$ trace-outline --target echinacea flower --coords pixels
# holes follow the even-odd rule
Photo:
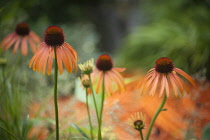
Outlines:
[[[117,83],[116,84],[120,92],[123,92],[124,90],[124,82],[123,78],[120,74],[119,72],[122,72],[126,69],[124,68],[115,68],[113,67],[113,63],[112,59],[109,55],[105,54],[102,55],[98,57],[96,64],[96,68],[93,70],[92,77],[93,75],[93,79],[95,82],[98,78],[98,81],[96,89],[96,93],[100,93],[99,92],[102,85],[103,77],[104,74],[105,88],[105,93],[108,94],[108,95],[113,93],[113,83]]]
[[[24,56],[28,54],[28,42],[30,46],[33,53],[35,53],[36,49],[36,46],[41,43],[41,38],[32,31],[30,29],[29,25],[25,23],[20,23],[16,25],[15,31],[4,38],[1,43],[0,46],[4,48],[4,50],[8,50],[10,47],[14,45],[13,52],[14,53],[16,53],[20,45],[21,49],[21,52]]]
[[[127,124],[128,124],[134,127],[134,129],[138,130],[139,131],[145,128],[146,115],[141,112],[135,112],[135,113],[131,115],[127,122]]]
[[[32,67],[34,71],[40,72],[41,70],[44,75],[46,71],[46,65],[47,67],[47,72],[49,76],[51,72],[54,55],[54,48],[56,48],[57,59],[58,69],[60,74],[64,73],[63,72],[63,63],[67,70],[67,71],[71,73],[74,68],[76,72],[77,70],[77,63],[78,57],[77,53],[69,44],[65,42],[63,30],[60,27],[56,26],[51,26],[46,29],[45,34],[44,42],[42,43],[41,43],[40,47],[36,52],[32,58],[29,65],[30,69]]]
[[[183,95],[185,91],[189,94],[189,90],[187,86],[184,82],[180,77],[180,75],[184,77],[195,87],[195,83],[192,77],[180,69],[175,67],[174,66],[173,61],[166,57],[160,57],[155,63],[155,64],[154,68],[150,69],[147,74],[143,79],[138,86],[138,88],[140,88],[142,93],[146,93],[147,91],[150,95],[154,95],[159,88],[159,96],[160,98],[163,94],[165,89],[167,97],[169,97],[169,92],[173,91],[171,90],[172,88],[176,97],[178,96],[179,92]]]

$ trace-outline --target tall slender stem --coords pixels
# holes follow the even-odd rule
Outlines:
[[[101,129],[102,123],[103,109],[104,105],[105,91],[105,75],[104,77],[105,73],[103,72],[102,88],[102,95],[101,104],[100,115],[99,126],[98,139],[98,140],[102,140]]]
[[[15,140],[19,140],[16,138],[16,136],[6,129],[0,126],[0,129],[4,130],[6,132],[12,136]]]
[[[99,115],[96,101],[93,88],[92,83],[92,82],[90,74],[88,74],[89,79],[90,81],[90,85],[92,93],[94,104],[96,112],[97,119],[98,121],[98,125],[99,123]]]
[[[160,105],[158,109],[153,117],[151,122],[146,136],[146,140],[149,140],[149,137],[154,124],[156,119],[157,118],[159,114],[162,110],[165,104],[167,97],[165,93],[164,96],[164,97],[161,104]]]
[[[57,83],[58,71],[57,58],[56,47],[54,47],[55,60],[54,75],[54,102],[55,112],[56,126],[56,140],[59,140],[59,125],[58,110],[57,95]]]
[[[94,139],[93,134],[93,128],[91,120],[89,107],[88,96],[88,90],[86,87],[86,104],[88,115],[89,124],[90,128],[91,140],[93,140]]]
[[[140,134],[141,140],[144,140],[143,136],[142,129],[139,130]]]

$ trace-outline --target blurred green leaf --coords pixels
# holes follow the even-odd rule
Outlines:
[[[78,130],[78,132],[88,140],[90,140],[90,138],[86,135],[84,131],[81,131],[83,130],[79,128],[76,124],[72,123],[71,124],[74,128]]]
[[[210,139],[210,123],[208,123],[204,128],[202,132],[201,140],[202,139],[207,139],[205,140]]]

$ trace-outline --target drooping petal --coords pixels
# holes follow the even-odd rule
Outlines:
[[[141,89],[139,88],[144,87],[141,85],[145,85],[145,84],[149,78],[150,79],[153,75],[153,73],[148,73],[138,85],[137,88]]]
[[[156,90],[159,79],[158,73],[157,76],[155,78],[153,84],[152,82],[152,87],[150,91],[149,89],[150,95],[154,95],[154,94]]]
[[[70,62],[68,57],[65,52],[63,47],[59,47],[61,48],[58,48],[58,50],[62,55],[61,56],[62,62],[63,60],[64,65],[66,68],[68,72],[72,72],[71,65],[72,65],[71,62]]]
[[[41,39],[37,34],[32,31],[31,30],[29,34],[29,38],[30,38],[35,42],[38,44],[42,43],[41,42]]]
[[[175,80],[171,73],[169,73],[168,76],[170,80],[170,82],[172,86],[175,96],[178,97],[177,87],[174,80]]]
[[[16,36],[18,35],[14,32],[10,34],[5,37],[2,41],[0,45],[0,47],[4,47],[10,42],[11,42],[12,39]]]
[[[35,60],[43,49],[44,49],[45,43],[42,43],[40,49],[38,49],[30,61],[29,66],[30,69],[32,65]]]
[[[22,55],[26,56],[28,52],[28,49],[27,46],[28,48],[27,43],[27,37],[25,35],[22,39],[21,48]]]
[[[195,87],[196,87],[195,80],[194,82],[193,78],[186,73],[180,69],[178,68],[174,68],[174,71],[178,73],[184,77],[191,82],[191,84]]]
[[[101,85],[102,85],[103,76],[103,72],[99,71],[99,76],[98,74],[99,77],[96,89],[96,93],[99,93]]]
[[[180,92],[182,95],[183,97],[184,91],[183,87],[180,81],[180,78],[175,74],[173,73],[171,74],[174,78],[174,82],[175,82],[177,86],[180,91]]]
[[[51,48],[50,47],[49,53],[48,64],[47,62],[48,70],[48,75],[52,74],[51,73],[53,60],[54,52],[55,51]]]
[[[165,74],[161,74],[161,82],[160,86],[161,84],[160,89],[159,97],[161,97],[164,91],[165,87],[165,81],[163,77]]]
[[[143,88],[142,94],[146,92],[149,88],[150,87],[153,80],[155,79],[156,75],[157,75],[155,71],[153,73],[152,71],[152,76],[143,86],[142,84]]]
[[[21,38],[17,39],[17,42],[16,40],[13,50],[14,55],[16,53],[19,46],[20,42],[21,39],[19,39]]]
[[[166,94],[168,98],[169,96],[169,86],[168,81],[166,75],[163,75],[163,79],[165,84]]]
[[[4,50],[6,50],[10,48],[16,41],[17,40],[21,37],[18,36],[14,36],[14,37],[10,39],[10,41],[6,44],[5,45]]]
[[[63,72],[63,66],[61,58],[62,53],[61,55],[60,51],[58,51],[58,48],[56,48],[57,58],[58,69],[60,74],[64,73]]]
[[[33,39],[29,37],[28,39],[32,52],[35,53],[37,48],[36,45],[36,43],[32,40]]]

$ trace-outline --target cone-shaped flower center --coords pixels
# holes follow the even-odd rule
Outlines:
[[[168,58],[166,57],[162,57],[158,59],[155,63],[155,70],[160,73],[169,73],[173,71],[174,66],[173,62]]]
[[[16,25],[15,31],[18,35],[23,36],[25,36],[29,34],[30,30],[29,25],[25,23],[20,23]]]
[[[53,46],[54,47],[63,45],[64,41],[64,35],[63,31],[60,27],[56,26],[51,26],[47,28],[45,32],[45,39],[44,39],[46,44],[50,46]]]
[[[100,56],[96,62],[96,67],[100,70],[104,71],[108,71],[112,69],[113,65],[113,63],[111,57],[108,55],[104,54]]]
[[[135,127],[135,129],[140,130],[140,129],[144,129],[144,124],[142,120],[137,120],[133,123]]]

